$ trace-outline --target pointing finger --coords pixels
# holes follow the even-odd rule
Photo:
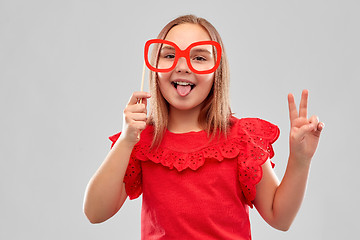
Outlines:
[[[288,95],[288,99],[289,115],[290,120],[291,124],[298,116],[298,112],[297,111],[295,102],[294,97],[290,92]]]
[[[140,98],[141,99],[145,99],[150,97],[150,93],[146,92],[134,92],[131,97],[129,101],[129,104],[137,104]]]
[[[139,98],[138,103],[146,104],[145,105],[146,108],[147,106],[147,98],[143,98],[142,97],[141,102]]]

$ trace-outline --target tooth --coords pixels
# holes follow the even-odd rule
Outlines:
[[[175,82],[176,84],[185,86],[188,85],[194,85],[194,84],[186,82]]]

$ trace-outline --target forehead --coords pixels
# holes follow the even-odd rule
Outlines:
[[[176,26],[171,29],[168,33],[165,39],[166,40],[171,41],[173,42],[183,50],[191,44],[195,42],[202,41],[206,41],[211,40],[211,39],[208,33],[201,25],[188,23],[184,23]]]

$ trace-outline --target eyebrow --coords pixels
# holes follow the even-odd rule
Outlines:
[[[192,48],[191,50],[192,52],[201,53],[206,53],[212,55],[213,53],[213,52],[208,50],[204,48],[194,47],[196,48]],[[173,46],[169,45],[164,45],[166,46],[162,46],[160,50],[160,51],[167,50],[175,50],[175,48]]]
[[[190,51],[193,51],[199,53],[204,53],[202,52],[210,54],[211,56],[212,53],[213,52],[203,48],[194,48]]]
[[[162,45],[161,50],[165,50],[163,49],[167,50],[166,49],[170,50],[174,50],[176,49],[172,46],[166,45],[167,46],[163,46]]]

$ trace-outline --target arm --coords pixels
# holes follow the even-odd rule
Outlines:
[[[139,135],[141,131],[145,129],[147,117],[146,116],[146,100],[149,96],[149,94],[144,92],[135,92],[132,96],[127,106],[124,111],[124,121],[123,132],[112,148],[99,168],[89,182],[85,193],[84,206],[84,212],[91,223],[100,223],[110,218],[120,209],[127,197],[123,181],[133,147],[139,140]],[[137,99],[142,99],[144,99],[144,104],[137,104]]]
[[[317,147],[321,131],[325,125],[320,122],[316,116],[307,119],[307,103],[308,93],[305,89],[303,92],[298,115],[293,97],[290,93],[288,97],[291,127],[290,134],[290,154],[286,171],[280,184],[272,169],[269,160],[262,166],[263,172],[263,176],[256,188],[257,192],[254,204],[265,221],[275,228],[284,231],[288,230],[296,215],[301,205],[305,193],[308,176],[311,160]]]

